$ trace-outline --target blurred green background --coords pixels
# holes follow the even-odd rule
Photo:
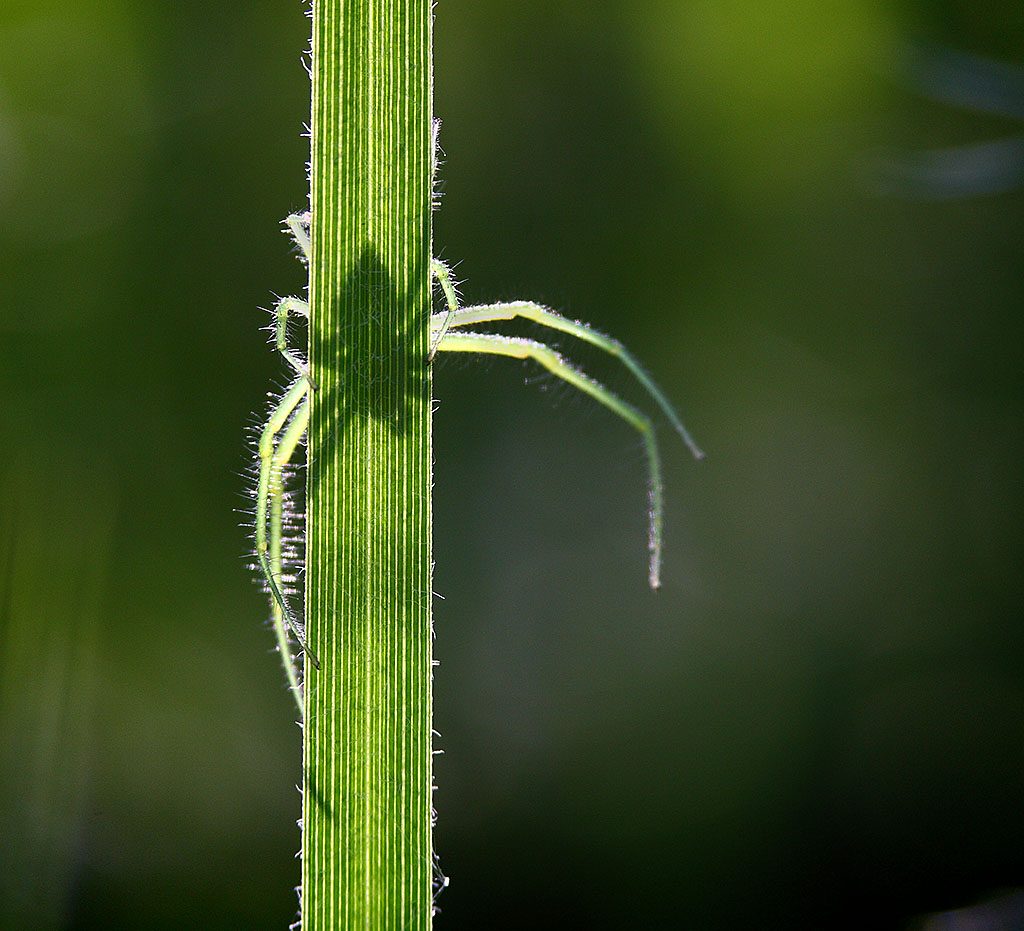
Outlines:
[[[698,467],[666,431],[665,589],[646,590],[643,452],[636,435],[594,404],[532,369],[502,360],[440,358],[436,368],[436,607],[437,847],[450,882],[437,928],[912,928],[923,916],[1024,884],[1024,630],[1022,618],[1024,189],[954,198],[948,190],[878,182],[890,163],[941,147],[1012,138],[1020,123],[929,99],[906,70],[921,45],[1023,63],[1024,9],[1019,2],[664,0],[439,0],[436,23],[436,106],[445,156],[435,249],[458,266],[466,301],[532,296],[621,337],[652,370],[710,455]],[[247,565],[244,429],[283,370],[260,330],[274,295],[298,291],[303,276],[278,221],[304,204],[308,83],[299,61],[310,27],[298,0],[4,0],[0,13],[0,640],[0,919],[13,928],[286,928],[296,909],[300,734],[267,629],[265,601]],[[576,358],[633,398],[629,377],[582,350]]]

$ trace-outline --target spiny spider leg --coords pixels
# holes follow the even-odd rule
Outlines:
[[[307,396],[301,403],[281,437],[274,451],[268,491],[269,503],[269,557],[272,576],[276,579],[282,578],[283,562],[284,469],[288,465],[308,426],[309,416],[309,400]],[[285,625],[285,614],[275,597],[272,601],[273,624],[278,646],[289,684],[299,708],[300,716],[303,712],[302,694],[294,664]]]
[[[449,309],[447,315],[441,313],[432,315],[432,328],[437,327],[442,336],[450,328],[522,318],[557,331],[567,333],[593,345],[619,359],[643,386],[658,405],[696,459],[703,459],[706,455],[696,444],[666,396],[635,358],[620,342],[583,323],[569,319],[540,304],[522,301],[523,302],[496,303]]]
[[[310,311],[308,302],[295,297],[286,297],[279,300],[274,312],[276,321],[274,329],[276,348],[299,375],[305,378],[313,390],[318,390],[317,386],[310,376],[308,363],[304,362],[288,348],[287,337],[287,326],[289,311],[309,319]]]
[[[458,297],[450,270],[446,264],[436,258],[431,260],[431,276],[437,279],[443,292],[447,306],[447,312],[431,316],[431,344],[428,356],[428,363],[434,360],[439,344],[446,334],[458,310]],[[435,330],[435,323],[438,324]]]
[[[268,508],[274,471],[277,464],[274,443],[275,436],[284,429],[293,413],[307,395],[308,383],[305,378],[299,378],[289,389],[271,414],[261,434],[258,449],[260,462],[257,492],[255,537],[257,558],[274,599],[280,607],[285,622],[301,648],[307,655],[315,667],[319,669],[319,660],[306,643],[304,630],[300,622],[294,617],[282,593],[268,555]],[[280,525],[276,531],[280,537]]]
[[[487,334],[448,331],[437,343],[438,352],[463,352],[499,355],[519,359],[532,359],[561,379],[592,397],[635,428],[642,435],[648,460],[650,513],[649,532],[649,581],[652,588],[660,588],[661,545],[663,514],[663,502],[660,458],[653,423],[647,416],[569,363],[558,353],[543,343],[528,339]]]
[[[430,279],[436,279],[445,297],[446,310],[431,316],[428,362],[440,351],[498,355],[537,362],[557,377],[594,398],[637,430],[644,441],[649,473],[649,580],[652,588],[660,587],[663,511],[661,464],[654,426],[649,417],[580,370],[544,343],[529,339],[464,331],[452,332],[454,328],[522,318],[585,341],[619,359],[648,392],[697,460],[704,457],[665,395],[639,363],[619,341],[534,302],[493,303],[460,308],[454,279],[448,265],[437,259],[430,260]],[[309,424],[309,390],[316,391],[307,363],[287,347],[287,324],[289,313],[310,317],[309,303],[296,297],[282,298],[275,307],[274,345],[299,376],[274,409],[260,437],[256,527],[257,557],[272,595],[275,632],[285,663],[289,683],[302,709],[297,673],[288,658],[287,628],[317,669],[320,661],[306,643],[304,626],[290,610],[279,583],[283,569],[284,468],[289,464]],[[310,212],[288,216],[284,222],[308,266],[311,257]]]
[[[310,236],[311,222],[311,213],[307,211],[302,213],[291,214],[283,221],[300,250],[307,266],[311,257],[311,240]]]

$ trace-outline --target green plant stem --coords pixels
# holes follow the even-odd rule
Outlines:
[[[427,363],[429,349],[432,151],[431,0],[317,0],[313,8],[313,86],[311,180],[312,230],[310,356],[313,380],[308,458],[306,582],[307,634],[322,668],[305,667],[302,928],[429,929],[432,909],[431,734],[430,372]]]

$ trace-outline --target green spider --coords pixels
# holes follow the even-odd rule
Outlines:
[[[484,323],[523,319],[585,341],[620,360],[654,400],[696,459],[705,458],[663,393],[623,344],[579,321],[573,321],[540,304],[522,301],[460,307],[451,271],[442,261],[431,260],[431,278],[439,283],[447,309],[431,316],[430,362],[439,351],[488,354],[535,362],[569,384],[594,398],[637,430],[643,439],[648,463],[649,482],[648,577],[653,590],[660,586],[663,509],[661,465],[653,421],[647,415],[581,371],[545,343],[532,339],[471,331],[463,333],[462,328]],[[320,662],[308,644],[304,627],[290,607],[283,588],[285,504],[284,473],[302,442],[309,422],[309,392],[317,390],[305,361],[290,349],[287,342],[287,323],[292,313],[309,319],[310,305],[298,297],[284,297],[275,306],[272,341],[297,376],[271,412],[259,436],[255,529],[256,558],[270,594],[273,625],[288,680],[302,714],[301,688],[290,652],[289,632],[316,669]],[[308,266],[310,255],[310,213],[291,214],[284,222]]]

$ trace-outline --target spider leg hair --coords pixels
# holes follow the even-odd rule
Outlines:
[[[297,297],[286,297],[279,300],[274,310],[275,320],[274,332],[276,348],[295,371],[307,381],[313,390],[317,390],[317,386],[310,377],[308,364],[303,361],[289,349],[287,341],[287,326],[289,312],[305,317],[308,321],[310,314],[309,303]]]
[[[458,309],[458,298],[451,270],[445,263],[435,257],[431,262],[431,276],[437,279],[446,300],[447,309],[435,333],[433,324],[435,320],[443,315],[433,315],[431,322],[431,343],[428,355],[428,363],[432,361],[438,350],[438,346],[450,327]]]
[[[283,569],[282,551],[284,535],[283,531],[285,498],[284,472],[308,427],[309,415],[309,400],[307,396],[300,404],[274,450],[268,494],[269,498],[269,559],[272,576],[276,579],[281,578]],[[291,653],[285,623],[285,613],[275,597],[272,601],[272,618],[278,649],[282,659],[289,685],[299,709],[300,717],[304,713],[301,689]]]
[[[269,555],[268,532],[268,514],[272,486],[280,480],[280,459],[275,447],[275,437],[285,428],[293,414],[303,401],[308,391],[308,381],[301,377],[292,385],[272,412],[261,434],[258,445],[259,467],[257,486],[255,541],[257,559],[262,570],[273,598],[280,608],[284,622],[315,667],[319,669],[319,660],[309,648],[306,642],[304,629],[287,604],[277,580]],[[287,450],[289,458],[298,440],[296,436],[291,450]]]
[[[437,350],[444,352],[463,352],[498,355],[518,359],[535,361],[557,377],[590,396],[635,428],[642,436],[648,461],[649,483],[649,581],[652,588],[660,588],[663,511],[663,498],[660,457],[653,423],[646,415],[565,360],[559,353],[542,343],[528,339],[481,333],[447,332],[437,343]]]
[[[307,265],[309,264],[311,257],[311,239],[310,235],[311,225],[311,214],[308,210],[301,213],[291,214],[283,221],[293,239],[300,250]]]
[[[697,445],[666,396],[646,371],[621,342],[581,322],[571,320],[540,304],[522,301],[469,306],[450,310],[442,322],[442,313],[432,316],[432,330],[436,327],[441,336],[435,339],[437,344],[450,328],[522,318],[554,330],[569,334],[598,348],[620,360],[651,396],[696,459],[703,459],[706,455]]]

